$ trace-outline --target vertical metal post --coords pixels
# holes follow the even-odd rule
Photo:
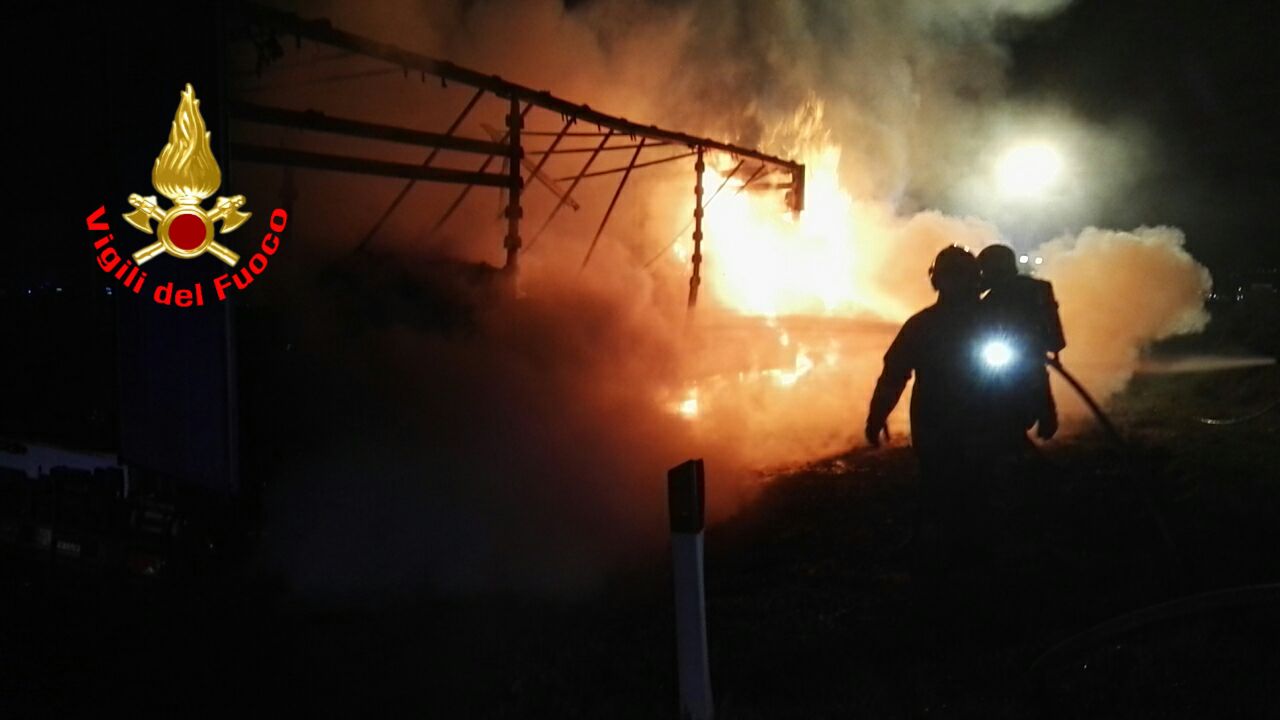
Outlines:
[[[700,267],[702,259],[701,244],[703,238],[702,223],[704,211],[703,200],[703,175],[705,168],[703,147],[698,147],[695,165],[696,180],[694,191],[695,195],[694,226],[693,236],[694,244],[694,251],[692,257],[692,273],[689,283],[688,308],[692,309],[696,306],[699,286],[701,282]]]
[[[672,544],[676,619],[679,718],[695,720],[712,720],[714,713],[710,680],[707,641],[704,579],[704,556],[703,543],[705,492],[704,464],[702,460],[690,460],[668,471],[668,494]]]
[[[805,209],[805,185],[806,171],[805,166],[802,165],[791,171],[792,179],[792,188],[789,194],[789,205],[793,213],[799,214]]]
[[[445,224],[466,199],[474,185],[466,185],[445,212],[426,234],[426,239],[430,240]],[[496,155],[489,155],[476,171],[482,173],[486,171]],[[527,103],[524,109],[520,114],[521,119],[531,111],[534,106],[532,103]],[[498,142],[505,142],[508,136],[504,135]]]
[[[510,183],[506,213],[508,228],[504,244],[507,254],[504,271],[513,274],[517,271],[518,253],[522,243],[519,231],[520,220],[522,216],[521,199],[522,181],[521,161],[523,157],[521,142],[521,132],[523,121],[519,100],[513,95],[510,100],[509,114],[506,119],[508,130],[509,153],[508,168]]]

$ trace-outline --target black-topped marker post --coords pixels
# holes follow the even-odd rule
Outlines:
[[[668,471],[668,496],[672,544],[675,599],[680,718],[695,720],[710,720],[713,716],[713,704],[709,673],[705,607],[703,538],[705,498],[704,466],[702,460],[690,460]]]

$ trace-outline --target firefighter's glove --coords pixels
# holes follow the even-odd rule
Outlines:
[[[887,443],[890,437],[887,426],[884,420],[880,420],[868,418],[865,430],[865,437],[870,445],[874,447],[879,447],[881,443],[881,435]]]

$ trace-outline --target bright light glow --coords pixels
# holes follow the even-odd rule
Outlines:
[[[1043,257],[1037,257],[1033,260],[1035,265],[1039,265],[1043,264],[1044,260]]]
[[[792,386],[814,368],[815,364],[809,356],[806,348],[801,344],[796,355],[794,370],[775,369],[766,370],[765,374],[771,376],[777,385],[784,387]]]
[[[1006,366],[1012,361],[1014,354],[1012,347],[1006,342],[1002,340],[991,340],[984,345],[981,352],[983,360],[989,368],[998,370]]]
[[[691,420],[697,417],[699,413],[698,392],[696,387],[690,388],[685,398],[676,405],[676,412],[687,419]]]
[[[1024,254],[1019,257],[1019,262],[1023,264],[1025,264],[1029,262],[1029,256]]]
[[[996,178],[1001,195],[1011,198],[1027,199],[1041,196],[1050,189],[1060,175],[1063,165],[1062,157],[1056,148],[1044,142],[1035,142],[1018,145],[1006,151],[999,159],[996,166]]]
[[[862,259],[856,237],[860,231],[852,197],[840,184],[840,150],[833,145],[803,155],[806,166],[806,210],[797,217],[783,207],[779,193],[739,192],[745,172],[733,178],[707,210],[703,227],[710,241],[703,244],[708,290],[721,305],[744,314],[771,317],[790,314],[845,314],[884,304],[880,297],[858,281]],[[709,193],[722,183],[728,167],[717,169],[708,163],[702,180]],[[674,255],[687,264],[688,241],[675,244]]]

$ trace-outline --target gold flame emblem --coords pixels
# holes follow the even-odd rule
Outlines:
[[[233,267],[240,260],[237,254],[214,240],[214,224],[221,221],[220,234],[231,233],[252,215],[239,209],[246,203],[244,195],[217,198],[213,210],[206,212],[200,204],[217,190],[221,182],[221,172],[211,149],[210,138],[192,86],[187,83],[172,123],[168,141],[155,161],[152,173],[152,183],[155,190],[175,204],[167,210],[159,208],[156,196],[130,195],[128,201],[136,210],[124,215],[126,221],[147,234],[153,234],[151,221],[157,222],[159,240],[134,253],[133,258],[140,265],[163,252],[186,259],[208,252]]]

